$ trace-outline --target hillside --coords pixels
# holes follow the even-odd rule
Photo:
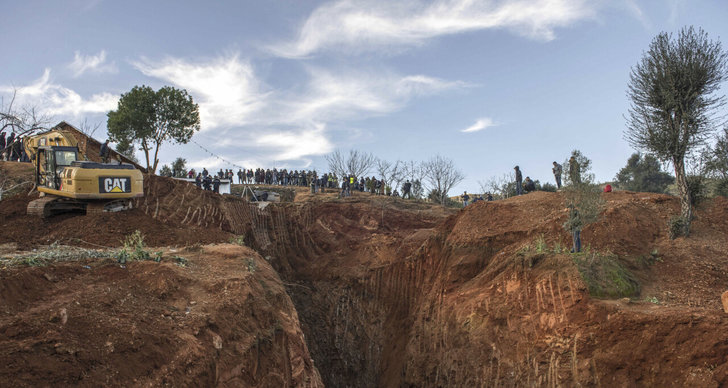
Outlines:
[[[261,209],[232,196],[219,196],[167,178],[152,177],[145,180],[145,195],[130,212],[86,216],[67,215],[44,221],[24,216],[24,207],[33,197],[24,192],[0,201],[0,275],[0,344],[0,375],[15,386],[37,386],[36,374],[52,385],[186,385],[194,381],[223,386],[471,386],[576,385],[721,386],[728,383],[728,316],[721,310],[720,295],[728,283],[728,199],[720,197],[699,206],[691,237],[669,240],[666,223],[680,208],[676,198],[665,195],[625,192],[605,193],[606,207],[600,220],[581,234],[588,252],[574,256],[565,250],[571,239],[561,226],[566,216],[561,194],[538,192],[502,201],[480,202],[456,212],[434,205],[357,193],[348,199],[299,192],[294,203],[273,204]],[[140,229],[153,249],[165,252],[163,262],[135,261],[123,268],[109,257],[18,263],[9,260],[53,243],[80,248],[118,248],[132,231]],[[134,359],[121,367],[116,354]],[[21,174],[1,163],[3,174]],[[183,268],[174,260],[182,255],[189,264]],[[245,247],[223,244],[231,240],[244,241]],[[108,341],[116,351],[103,353]],[[31,364],[35,375],[22,372]]]

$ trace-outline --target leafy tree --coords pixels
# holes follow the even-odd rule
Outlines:
[[[464,174],[457,169],[452,160],[437,155],[421,165],[424,172],[424,177],[431,187],[431,191],[435,191],[439,196],[439,201],[442,205],[446,205],[447,195],[452,188],[464,179]]]
[[[199,131],[200,127],[199,108],[186,91],[167,86],[163,87],[155,92],[152,88],[145,86],[136,86],[129,92],[121,95],[116,111],[110,111],[107,115],[108,119],[107,124],[110,139],[118,143],[132,145],[138,143],[144,152],[148,171],[152,173],[156,171],[159,162],[158,155],[160,146],[165,142],[188,143],[195,131]]]
[[[640,62],[632,69],[628,86],[628,95],[631,101],[627,122],[626,138],[634,148],[650,151],[661,161],[670,162],[674,167],[677,186],[681,201],[681,215],[684,227],[683,234],[688,236],[692,217],[692,207],[685,167],[685,158],[700,148],[713,132],[717,121],[717,111],[725,102],[724,97],[714,95],[728,75],[727,55],[723,50],[719,41],[711,41],[703,30],[689,27],[682,29],[676,38],[664,32],[655,37]]]
[[[592,162],[589,158],[584,155],[578,150],[576,149],[572,151],[571,155],[576,161],[578,168],[578,176],[579,182],[586,183],[592,183],[594,180],[594,176],[591,172]],[[564,171],[562,175],[564,186],[576,183],[571,175],[569,158],[562,164]]]
[[[175,159],[175,160],[172,164],[171,168],[172,172],[172,176],[176,177],[177,178],[182,178],[186,177],[186,159],[179,157]]]
[[[168,165],[164,164],[160,169],[159,174],[161,176],[168,177],[172,177],[173,175],[172,169]]]
[[[666,192],[667,186],[673,183],[674,178],[667,173],[662,171],[660,164],[656,157],[649,154],[643,155],[639,153],[634,153],[628,160],[626,166],[619,171],[615,178],[618,186],[626,190],[641,192],[649,192],[662,193]]]
[[[138,164],[139,162],[135,154],[134,145],[127,140],[128,139],[124,139],[118,143],[116,147],[116,151]]]

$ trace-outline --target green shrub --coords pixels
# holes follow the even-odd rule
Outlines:
[[[588,287],[590,295],[600,298],[611,298],[615,299],[620,298],[637,296],[640,292],[640,285],[636,278],[620,261],[618,256],[611,254],[606,254],[590,253],[592,254],[576,255],[574,260],[581,275]]]
[[[686,235],[686,228],[688,224],[684,217],[680,216],[675,216],[670,219],[669,224],[669,235],[672,240],[678,237]]]
[[[715,194],[719,196],[721,196],[728,197],[728,178],[725,178],[718,180],[715,187]]]

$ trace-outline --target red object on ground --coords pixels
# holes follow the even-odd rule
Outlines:
[[[610,184],[607,184],[604,189],[604,192],[612,192],[612,188]]]

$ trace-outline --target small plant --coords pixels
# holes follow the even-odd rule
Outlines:
[[[517,251],[517,254],[521,254],[522,255],[527,253],[531,251],[531,245],[529,244],[527,244],[523,246]]]
[[[545,240],[543,234],[542,234],[536,239],[535,244],[535,249],[537,253],[545,253],[548,249],[548,245]]]
[[[249,272],[254,273],[257,269],[257,265],[256,261],[252,258],[247,258],[246,261],[247,268]]]
[[[139,230],[135,230],[134,232],[126,237],[123,242],[123,246],[118,255],[118,263],[124,264],[130,260],[151,260],[151,255],[146,249],[145,251],[144,236]]]
[[[176,264],[181,267],[186,267],[188,263],[188,260],[183,257],[179,256],[174,256],[173,259],[175,263]]]
[[[655,304],[660,304],[659,300],[654,296],[644,299],[648,302]]]
[[[242,235],[237,235],[230,238],[229,241],[232,244],[241,245],[239,246],[244,246],[244,236]]]
[[[669,224],[669,233],[670,239],[675,239],[678,237],[686,235],[687,228],[688,224],[687,220],[681,216],[675,216],[670,219]]]
[[[557,254],[560,254],[562,251],[562,247],[560,242],[558,240],[556,243],[555,241],[553,252]]]

